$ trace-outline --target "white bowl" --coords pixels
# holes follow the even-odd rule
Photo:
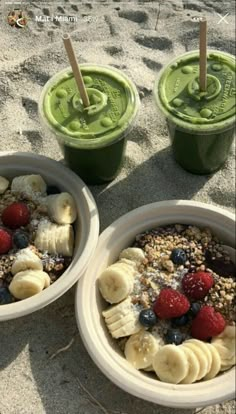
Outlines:
[[[90,264],[84,276],[79,283],[76,290],[76,304],[75,308],[78,326],[83,340],[88,351],[94,361],[104,374],[119,387],[140,398],[165,406],[180,408],[193,408],[215,404],[233,398],[234,394],[235,368],[220,375],[214,379],[189,385],[174,385],[159,381],[150,375],[136,370],[125,359],[114,340],[110,336],[105,326],[101,312],[107,305],[101,297],[96,281],[103,270],[110,264],[116,261],[121,250],[131,245],[135,237],[139,233],[157,226],[172,223],[183,223],[209,227],[223,240],[226,245],[234,246],[235,236],[234,230],[235,226],[235,218],[233,214],[219,208],[205,204],[192,201],[178,201],[174,200],[154,203],[138,208],[123,216],[108,227],[100,236],[93,260]]]
[[[0,305],[0,321],[16,318],[36,311],[54,301],[67,291],[84,273],[91,257],[94,252],[97,243],[99,232],[99,219],[96,204],[89,190],[82,180],[75,174],[60,163],[49,158],[31,153],[0,153],[0,175],[6,177],[12,178],[19,175],[30,174],[39,174],[43,177],[47,184],[55,185],[62,191],[68,191],[73,197],[77,206],[78,218],[75,224],[76,235],[74,256],[70,265],[60,278],[54,283],[40,293],[27,299],[10,304],[4,305]]]

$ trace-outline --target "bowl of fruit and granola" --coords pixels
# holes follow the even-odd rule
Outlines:
[[[99,232],[99,222],[96,204],[89,190],[80,178],[60,163],[49,158],[30,153],[1,153],[0,158],[0,321],[19,317],[40,309],[58,298],[70,288],[84,273],[96,246]]]
[[[79,281],[76,293],[76,314],[78,326],[86,348],[97,365],[109,379],[129,393],[154,403],[172,407],[193,408],[215,404],[234,397],[235,363],[235,219],[234,214],[217,207],[193,201],[174,200],[154,203],[136,209],[123,216],[112,224],[100,235],[93,261],[88,267],[84,277]]]

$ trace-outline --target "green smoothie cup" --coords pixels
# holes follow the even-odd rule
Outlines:
[[[207,87],[206,92],[200,92],[199,79],[199,50],[184,54],[173,60],[162,70],[154,86],[154,94],[157,105],[166,118],[168,128],[175,159],[185,170],[197,174],[210,174],[220,169],[228,157],[235,133],[235,92],[235,59],[232,55],[216,50],[208,50],[207,57]]]
[[[56,74],[45,85],[40,96],[39,107],[39,114],[42,126],[47,133],[53,134],[61,148],[67,165],[75,172],[88,184],[99,184],[113,180],[117,175],[122,165],[128,135],[131,131],[140,105],[139,95],[133,82],[122,72],[112,67],[92,64],[81,64],[80,68],[90,103],[89,107],[84,107],[75,80],[72,69],[68,68]]]

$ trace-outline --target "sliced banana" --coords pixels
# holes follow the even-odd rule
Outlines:
[[[74,231],[72,225],[68,224],[64,224],[64,225],[57,226],[56,245],[56,249],[57,253],[62,255],[65,256],[71,257],[73,255],[74,245]]]
[[[43,265],[41,259],[28,247],[24,249],[22,249],[18,252],[14,261],[11,268],[11,272],[14,276],[17,273],[24,271],[28,269],[35,270],[41,270],[43,269]]]
[[[47,273],[37,270],[27,270],[18,273],[14,276],[9,286],[9,290],[14,297],[18,299],[25,299],[34,295],[42,291],[46,287],[48,287],[50,283],[50,279]]]
[[[200,368],[199,373],[197,379],[197,381],[201,379],[207,375],[208,371],[209,361],[207,357],[204,353],[202,349],[203,348],[201,348],[195,344],[185,341],[181,346],[190,348],[193,351],[197,358],[199,362]]]
[[[211,343],[213,347],[215,347],[220,355],[221,361],[221,367],[231,365],[231,366],[235,364],[235,350],[236,346],[235,335],[236,330],[235,326],[228,325],[226,327],[222,333],[215,337],[213,337]]]
[[[51,220],[58,224],[72,224],[76,219],[77,215],[77,211],[75,202],[73,198],[70,194],[66,192],[61,192],[63,193],[48,196],[46,200],[47,202],[48,214]]]
[[[190,384],[194,383],[197,379],[199,374],[200,369],[200,365],[198,359],[196,355],[190,348],[182,346],[179,347],[184,351],[184,352],[187,359],[189,368],[186,376],[180,383],[183,384]]]
[[[120,253],[119,258],[120,259],[126,259],[130,260],[134,262],[138,265],[145,259],[145,254],[143,250],[139,248],[131,247],[125,249]]]
[[[219,373],[221,366],[221,359],[219,353],[215,347],[208,343],[206,343],[206,345],[211,353],[212,355],[212,364],[207,374],[204,378],[204,380],[209,380],[215,378],[215,376]]]
[[[189,370],[189,366],[187,358],[185,353],[182,348],[182,347],[171,344],[164,346],[160,348],[156,354],[153,359],[152,364],[157,376],[159,377],[161,381],[176,384],[180,383],[187,375]]]
[[[129,363],[130,363],[137,369],[143,369],[148,367],[152,364],[152,360],[159,348],[159,343],[151,333],[141,329],[141,331],[133,335],[132,334],[126,343],[124,351],[125,356]]]
[[[43,252],[47,252],[51,254],[60,254],[66,256],[72,256],[74,247],[74,233],[73,228],[70,224],[64,225],[58,225],[54,223],[48,222],[43,220],[39,224],[36,233],[34,244],[39,250]]]
[[[136,333],[143,328],[139,322],[139,312],[136,307],[132,304],[130,296],[126,299],[117,305],[113,306],[106,310],[102,312],[103,316],[104,316],[106,325],[112,336],[112,337],[117,338],[131,335]]]
[[[126,298],[132,292],[134,285],[134,273],[131,267],[125,263],[121,263],[117,262],[109,267],[101,273],[98,280],[99,286],[100,291],[104,299],[108,302],[112,304],[120,302]]]
[[[151,365],[149,366],[148,367],[143,369],[144,371],[149,372],[155,372],[153,366]]]
[[[212,364],[212,355],[208,347],[207,347],[205,342],[195,339],[191,339],[186,341],[185,340],[185,344],[190,343],[195,345],[202,350],[202,353],[206,356],[208,364],[207,373],[210,369]]]
[[[30,196],[30,197],[35,193],[40,194],[42,195],[46,193],[46,190],[47,186],[44,180],[40,175],[36,175],[32,174],[33,175],[28,175],[15,177],[12,181],[11,185],[11,189],[13,192],[24,193],[25,196]]]
[[[4,193],[8,188],[10,183],[9,182],[5,177],[0,176],[0,194],[4,194]]]

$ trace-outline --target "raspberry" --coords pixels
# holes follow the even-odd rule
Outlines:
[[[8,253],[12,246],[12,239],[10,233],[5,230],[1,228],[0,229],[0,254],[4,254]]]
[[[30,220],[30,212],[26,204],[19,202],[15,202],[5,208],[2,213],[2,221],[5,226],[11,228],[11,229],[15,229],[28,224]]]
[[[165,288],[161,290],[161,291],[154,305],[154,311],[158,317],[163,319],[167,318],[179,317],[186,313],[190,309],[190,304],[187,298],[181,293],[171,288]]]
[[[199,299],[203,299],[211,288],[213,286],[214,280],[211,274],[206,272],[197,272],[195,273],[189,273],[184,276],[182,280],[182,287],[185,294],[192,299],[199,300]]]
[[[221,314],[221,313],[215,311],[215,310],[212,306],[204,305],[200,310],[195,318],[192,323],[191,331],[191,335],[195,338],[201,340],[206,340],[212,337],[220,334],[224,329],[226,324],[225,320]]]

